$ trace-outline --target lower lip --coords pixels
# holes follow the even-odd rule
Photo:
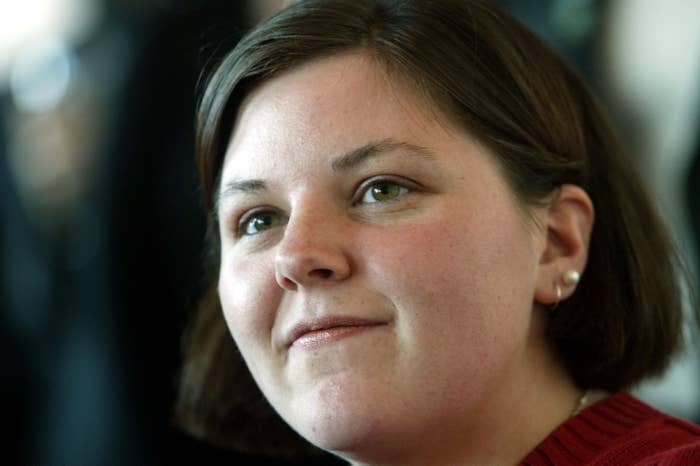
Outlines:
[[[385,324],[376,324],[378,325],[354,326],[346,326],[336,327],[309,332],[299,337],[293,342],[292,347],[307,349],[314,349],[324,345],[330,343],[368,331],[382,326]]]

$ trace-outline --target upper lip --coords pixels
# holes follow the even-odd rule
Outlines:
[[[372,326],[383,325],[388,322],[375,319],[370,319],[351,316],[325,316],[308,320],[304,320],[294,324],[290,330],[286,334],[285,342],[287,347],[291,346],[297,339],[310,332],[324,330],[339,327],[349,327]]]

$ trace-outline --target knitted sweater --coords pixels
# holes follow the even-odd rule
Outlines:
[[[560,426],[523,460],[522,465],[532,466],[591,465],[601,466],[626,465],[665,465],[670,466],[700,465],[700,426],[666,415],[643,403],[626,392],[619,392],[586,409]]]

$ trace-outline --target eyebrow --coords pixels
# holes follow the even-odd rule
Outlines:
[[[239,194],[246,194],[251,195],[258,194],[267,190],[267,185],[263,180],[255,179],[250,179],[246,180],[232,180],[225,183],[221,190],[217,192],[214,202],[214,212],[218,212],[220,207],[221,201]]]
[[[408,155],[417,156],[422,158],[431,159],[435,158],[434,154],[427,148],[420,146],[388,138],[379,141],[371,142],[341,155],[333,160],[331,164],[333,171],[347,171],[365,163],[374,156],[400,150]]]
[[[331,167],[334,172],[346,172],[356,168],[366,163],[374,157],[400,150],[407,155],[432,160],[436,159],[433,152],[424,147],[387,138],[371,142],[342,154],[332,160]],[[267,191],[268,187],[264,180],[258,179],[248,179],[246,180],[232,180],[225,183],[215,199],[215,210],[218,211],[221,200],[240,194],[254,195]]]
[[[266,182],[256,179],[251,179],[249,180],[234,180],[227,182],[221,190],[219,197],[224,198],[236,194],[255,194],[267,190]]]

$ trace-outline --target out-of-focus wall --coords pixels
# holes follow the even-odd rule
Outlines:
[[[624,122],[624,134],[665,220],[670,227],[679,249],[698,286],[697,233],[690,229],[687,196],[690,185],[700,182],[688,178],[689,170],[698,152],[700,123],[700,0],[616,0],[610,4],[606,21],[602,54],[602,75],[607,89],[605,95],[616,116]],[[644,384],[636,390],[639,396],[678,415],[693,418],[697,421],[700,417],[700,347],[697,343],[698,334],[690,333],[688,326],[690,344],[684,355],[662,379]]]

